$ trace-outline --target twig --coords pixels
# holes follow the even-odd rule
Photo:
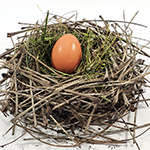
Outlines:
[[[52,115],[49,116],[53,119],[53,120],[58,126],[59,127],[67,134],[65,135],[69,135],[67,136],[71,138],[70,139],[76,143],[77,145],[78,143],[73,139],[73,138],[70,134],[66,133],[68,132],[55,120]],[[78,146],[79,146],[80,145],[78,145]]]
[[[34,125],[35,128],[37,126],[37,122],[36,117],[35,108],[33,107],[32,109],[33,113]],[[32,88],[30,87],[30,92],[32,98],[31,99],[32,103],[32,107],[34,104],[33,93]],[[32,86],[32,80],[30,78],[30,85],[31,86]]]

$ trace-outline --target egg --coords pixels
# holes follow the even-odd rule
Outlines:
[[[54,46],[52,50],[51,57],[51,63],[53,67],[54,68],[62,72],[71,74],[72,73],[74,72],[79,65],[82,57],[82,52],[80,44],[78,40],[74,35],[70,34],[66,34],[64,35],[58,39]]]

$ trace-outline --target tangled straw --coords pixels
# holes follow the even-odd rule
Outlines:
[[[136,114],[138,103],[144,101],[147,106],[147,101],[143,95],[144,91],[142,86],[146,86],[149,81],[145,76],[149,74],[148,70],[149,66],[144,63],[144,60],[135,58],[139,54],[150,58],[150,56],[131,41],[132,34],[127,33],[127,27],[124,31],[115,21],[110,26],[115,30],[111,32],[109,23],[100,16],[104,24],[104,28],[98,25],[98,20],[91,21],[87,20],[77,21],[71,21],[71,19],[66,19],[63,22],[64,17],[57,16],[49,18],[49,11],[43,24],[36,23],[35,25],[30,24],[20,32],[8,33],[8,37],[25,32],[24,36],[18,37],[18,41],[13,48],[8,50],[0,55],[1,63],[1,69],[7,68],[8,72],[2,74],[3,78],[1,82],[3,89],[0,89],[2,98],[0,102],[3,114],[7,116],[7,110],[13,115],[12,124],[13,133],[15,133],[15,126],[19,126],[33,137],[25,140],[38,140],[46,144],[61,147],[68,147],[79,146],[84,143],[94,143],[98,144],[115,143],[126,143],[129,139],[117,140],[106,135],[109,134],[127,131],[131,134],[132,140],[136,143],[138,148],[140,149],[136,141],[135,130],[144,127],[131,123],[132,127],[128,127],[129,124],[123,118],[131,111]],[[55,43],[60,37],[67,33],[71,33],[77,37],[81,44],[83,55],[81,63],[75,72],[71,75],[60,72],[52,68],[50,60],[51,55],[51,51]],[[51,139],[57,140],[61,143],[72,140],[73,144],[55,144],[51,141],[46,140]],[[96,131],[91,127],[94,125],[100,127],[104,125],[103,131]],[[120,127],[114,124],[118,122],[124,123],[125,127]],[[111,131],[107,130],[111,127],[118,128]],[[104,140],[98,140],[99,136]],[[122,33],[116,31],[121,29]],[[50,23],[55,20],[57,23]],[[143,126],[150,126],[148,124]]]

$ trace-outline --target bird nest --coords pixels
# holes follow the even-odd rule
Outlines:
[[[137,55],[150,56],[140,48],[132,41],[132,30],[128,27],[133,22],[128,22],[125,29],[121,28],[117,22],[104,20],[101,15],[99,20],[93,20],[71,21],[71,18],[67,19],[57,15],[50,17],[48,12],[46,18],[42,24],[38,22],[35,24],[22,24],[27,26],[23,27],[21,31],[7,34],[11,38],[15,35],[24,34],[17,37],[18,41],[12,49],[7,49],[7,51],[0,55],[1,63],[1,69],[6,68],[7,72],[2,73],[1,85],[4,89],[1,89],[1,110],[6,117],[9,111],[13,116],[11,122],[13,123],[12,128],[14,135],[16,126],[23,128],[26,132],[23,134],[29,133],[32,137],[27,140],[36,139],[46,144],[58,146],[79,146],[83,143],[95,143],[99,144],[112,143],[127,143],[127,139],[120,140],[108,137],[106,133],[112,134],[116,131],[120,132],[125,131],[129,132],[136,142],[134,134],[136,124],[131,123],[131,128],[128,127],[129,124],[123,118],[131,112],[136,112],[138,103],[143,101],[148,105],[146,100],[143,95],[144,92],[143,87],[147,85],[148,80],[145,76],[149,74],[148,69],[148,65],[145,64],[143,59],[137,59]],[[64,73],[54,69],[51,64],[51,52],[54,45],[61,36],[68,33],[75,35],[79,41],[82,49],[82,59],[78,68],[71,74]],[[124,127],[113,125],[119,121]],[[112,132],[107,131],[112,127],[116,128]],[[93,126],[97,126],[100,131],[93,128]],[[104,26],[99,25],[100,21]],[[102,140],[97,139],[101,136]]]

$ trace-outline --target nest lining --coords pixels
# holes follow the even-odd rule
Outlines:
[[[128,140],[119,140],[107,137],[103,135],[114,123],[120,119],[127,126],[123,128],[128,131],[128,127],[123,118],[125,116],[131,111],[136,111],[138,103],[141,101],[145,101],[146,105],[148,105],[145,99],[144,100],[140,100],[144,93],[143,86],[146,86],[147,80],[145,77],[150,72],[144,72],[148,67],[142,59],[136,59],[136,55],[140,54],[149,57],[149,55],[134,44],[130,38],[133,35],[128,35],[125,29],[122,33],[118,33],[116,29],[121,27],[115,22],[111,26],[115,29],[111,32],[109,23],[101,17],[105,25],[104,27],[99,26],[97,21],[93,21],[83,20],[74,22],[68,19],[64,22],[59,22],[52,24],[48,24],[49,20],[48,13],[44,23],[44,25],[37,24],[28,26],[28,28],[21,31],[26,33],[23,37],[18,37],[19,42],[15,44],[13,48],[0,55],[0,58],[4,60],[1,68],[7,68],[8,72],[2,74],[3,78],[0,84],[4,83],[5,89],[0,91],[6,96],[1,101],[1,111],[7,116],[7,110],[15,117],[11,121],[13,124],[13,134],[15,130],[15,126],[21,127],[35,139],[50,145],[60,146],[60,144],[54,144],[50,142],[46,142],[42,139],[49,137],[55,139],[59,139],[67,141],[72,141],[74,145],[64,144],[63,146],[79,146],[83,143],[124,143]],[[52,68],[50,60],[51,51],[55,43],[60,37],[67,33],[71,33],[77,37],[81,44],[83,56],[80,65],[73,74],[62,73]],[[92,125],[100,126],[105,125],[106,127],[100,132],[94,132],[91,128]],[[62,133],[59,135],[54,137],[54,135],[48,131],[52,131],[55,133]],[[102,136],[105,140],[98,140],[93,138]],[[7,37],[11,37],[19,32],[14,33],[9,33]],[[41,137],[36,136],[37,132]],[[44,129],[45,133],[40,129]],[[75,131],[79,131],[78,135]]]

